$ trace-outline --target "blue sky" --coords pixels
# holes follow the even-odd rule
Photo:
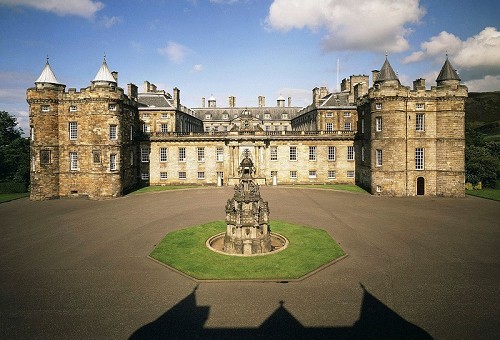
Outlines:
[[[119,86],[126,88],[127,83],[134,82],[142,90],[144,81],[148,80],[171,93],[174,86],[181,89],[181,102],[188,107],[200,107],[202,97],[215,96],[218,106],[227,106],[230,94],[236,96],[236,106],[256,106],[258,95],[266,96],[266,105],[275,105],[277,96],[292,97],[293,106],[310,105],[312,88],[325,85],[334,92],[337,88],[337,59],[340,65],[339,80],[353,74],[371,74],[371,70],[381,68],[387,51],[390,62],[405,86],[420,77],[426,78],[428,88],[433,84],[447,54],[470,91],[500,91],[500,7],[497,1],[405,0],[146,0],[129,1],[91,0],[0,0],[0,109],[15,115],[24,131],[28,131],[29,119],[25,93],[42,71],[47,55],[58,80],[68,87],[82,88],[88,86],[100,67],[105,52],[109,67],[119,72]]]

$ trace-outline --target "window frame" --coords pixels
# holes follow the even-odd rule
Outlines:
[[[415,170],[417,170],[422,171],[420,170],[425,170],[425,149],[422,147],[418,147],[420,148],[415,148]]]
[[[159,152],[159,160],[162,164],[163,163],[168,161],[168,148],[166,147],[160,147]]]
[[[78,123],[75,121],[70,121],[69,123],[68,121],[68,126],[69,140],[71,140],[73,141],[78,139]]]
[[[297,148],[297,146],[289,146],[289,161],[297,161],[298,157]],[[292,151],[293,149],[293,153]]]
[[[141,163],[146,163],[150,162],[150,149],[149,147],[145,147],[141,146],[140,148],[141,156]]]
[[[109,136],[110,140],[118,140],[118,133],[117,124],[110,124],[109,127]]]
[[[327,178],[330,179],[336,179],[336,170],[328,170],[327,173]]]
[[[186,148],[184,147],[179,147],[178,150],[178,161],[181,162],[186,162]]]
[[[347,160],[350,161],[354,161],[355,159],[355,153],[354,146],[347,146]]]
[[[205,162],[205,147],[197,147],[197,158],[198,162]]]
[[[380,149],[376,149],[376,153],[375,157],[376,161],[376,165],[377,167],[381,167],[383,163],[383,151]]]
[[[376,116],[375,119],[375,131],[377,132],[381,132],[383,128],[383,118],[380,116]]]
[[[69,151],[70,167],[70,171],[77,171],[79,170],[78,163],[78,152],[72,151],[70,153]]]
[[[425,114],[421,113],[423,114],[416,114],[415,119],[415,131],[420,132],[426,131],[425,130]]]
[[[116,171],[118,170],[117,161],[117,154],[113,153],[111,154],[110,155],[109,161],[110,167],[110,171]]]
[[[309,146],[309,161],[316,161],[317,159],[317,147],[315,146]]]
[[[270,160],[273,161],[277,161],[278,159],[278,146],[270,146]]]
[[[223,162],[224,160],[224,148],[222,147],[216,147],[216,162]]]

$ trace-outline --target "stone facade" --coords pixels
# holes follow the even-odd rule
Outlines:
[[[459,83],[460,79],[447,60],[443,68],[450,68],[454,74],[448,75],[448,79],[437,79],[437,86],[432,86],[430,90],[425,89],[425,80],[419,79],[414,82],[413,88],[401,86],[387,59],[374,85],[366,95],[358,100],[358,109],[359,119],[356,143],[356,183],[374,194],[396,196],[434,195],[445,196],[464,196],[465,174],[464,170],[465,128],[465,119],[464,106],[467,95],[467,88]]]
[[[260,185],[299,184],[356,183],[366,188],[373,194],[397,196],[427,195],[464,196],[464,103],[468,89],[459,83],[458,77],[447,60],[436,85],[427,91],[424,79],[415,80],[413,89],[401,85],[387,60],[380,72],[375,72],[374,86],[368,89],[368,75],[353,76],[342,81],[342,92],[332,93],[325,87],[312,89],[312,104],[304,108],[293,107],[280,96],[275,106],[266,106],[264,97],[260,96],[256,107],[236,107],[236,97],[230,96],[228,107],[218,107],[213,96],[199,108],[190,109],[181,105],[179,89],[173,88],[173,96],[146,81],[143,93],[138,93],[136,85],[129,84],[127,96],[117,85],[117,74],[110,72],[105,61],[89,87],[76,91],[58,82],[48,63],[33,88],[28,89],[27,98],[30,108],[32,170],[31,175],[31,200],[70,196],[84,196],[92,198],[117,197],[136,185],[167,185],[184,184],[207,185],[233,185],[238,183],[238,166],[243,158],[243,151],[248,150],[257,170],[253,180]]]

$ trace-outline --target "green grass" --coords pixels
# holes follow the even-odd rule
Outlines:
[[[484,188],[486,189],[474,190],[466,190],[466,194],[469,195],[484,198],[493,200],[498,201],[500,201],[500,189]]]
[[[317,185],[309,184],[300,184],[296,185],[289,186],[287,187],[291,187],[306,188],[321,189],[336,190],[354,192],[363,193],[367,193],[367,191],[360,187],[356,185],[350,184],[315,184]]]
[[[21,198],[26,197],[30,194],[28,193],[1,193],[0,196],[0,203],[6,202]]]
[[[212,251],[206,247],[205,243],[208,238],[220,232],[224,232],[226,227],[224,221],[217,221],[180,230],[167,234],[149,256],[197,279],[217,279],[221,280],[248,279],[274,279],[278,280],[297,279],[345,254],[339,245],[323,230],[276,221],[271,221],[271,230],[287,237],[290,243],[287,248],[275,254],[264,256],[245,257],[224,255]]]
[[[139,194],[153,192],[184,189],[195,188],[199,188],[200,186],[179,185],[166,185],[164,186],[146,186],[131,192],[128,194]]]

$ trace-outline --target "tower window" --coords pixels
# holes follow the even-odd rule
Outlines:
[[[415,169],[418,170],[424,170],[424,148],[416,148],[415,151]]]
[[[376,166],[380,167],[381,165],[382,167],[382,157],[383,155],[382,150],[378,149],[376,151]]]
[[[376,117],[375,119],[375,123],[376,131],[378,132],[382,131],[382,117]]]
[[[117,125],[113,124],[109,126],[109,128],[110,140],[116,140],[117,138]]]
[[[72,140],[76,140],[78,136],[78,129],[77,122],[69,122],[69,139]]]
[[[351,160],[350,161],[354,160],[354,146],[348,146],[347,149],[347,160]]]
[[[416,131],[424,131],[425,129],[425,118],[424,114],[417,114],[416,117]]]

